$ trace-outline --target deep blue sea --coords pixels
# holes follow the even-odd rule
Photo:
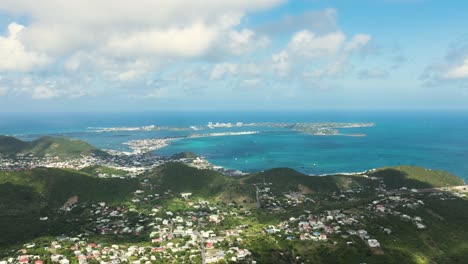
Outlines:
[[[468,113],[444,112],[400,112],[396,113],[384,112],[311,112],[305,113],[289,112],[285,113],[261,112],[256,113],[240,112],[233,113],[223,112],[205,112],[189,113],[175,112],[147,113],[30,113],[0,114],[0,134],[11,135],[27,140],[32,140],[43,135],[60,135],[84,140],[100,148],[122,150],[129,150],[123,143],[135,139],[155,138],[190,135],[195,131],[131,131],[97,132],[99,128],[138,127],[151,125],[179,127],[200,126],[205,125],[209,122],[319,122],[375,122],[375,127],[344,129],[340,131],[352,133],[366,133],[366,137],[328,136],[312,136],[289,130],[267,127],[245,127],[226,129],[221,128],[198,132],[253,131],[261,131],[257,134],[237,136],[190,138],[174,141],[167,147],[156,151],[160,154],[169,155],[183,151],[191,151],[204,156],[215,165],[246,171],[258,171],[274,167],[290,167],[309,174],[317,174],[361,171],[382,166],[401,165],[414,165],[449,171],[468,180]]]

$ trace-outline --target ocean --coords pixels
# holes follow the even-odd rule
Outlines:
[[[172,141],[170,145],[156,151],[157,154],[170,155],[184,151],[191,151],[203,156],[214,164],[228,168],[251,172],[277,167],[290,167],[308,174],[323,174],[343,172],[356,172],[384,166],[405,165],[412,165],[448,171],[468,180],[468,112],[462,112],[253,112],[197,112],[193,113],[175,112],[147,112],[137,113],[0,113],[0,134],[15,136],[24,140],[32,140],[44,135],[53,135],[69,137],[84,140],[100,148],[128,151],[128,146],[122,143],[138,139],[186,136],[197,133],[256,131],[260,133],[237,136],[227,136],[188,138]],[[362,137],[338,136],[318,136],[305,134],[292,130],[274,127],[241,127],[208,129],[207,122],[281,123],[337,122],[358,123],[375,123],[373,127],[338,129],[343,133],[361,133],[367,135]],[[196,131],[191,129],[179,130],[163,130],[149,131],[141,129],[132,129],[150,125],[185,128],[192,127],[203,128]],[[113,127],[114,131],[105,130]]]

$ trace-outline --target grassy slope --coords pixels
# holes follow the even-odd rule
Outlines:
[[[384,181],[388,188],[398,188],[402,187],[415,188],[422,188],[443,187],[448,186],[463,185],[464,181],[460,178],[447,172],[436,170],[432,170],[419,167],[409,166],[399,166],[395,167],[388,167],[379,169],[376,171],[369,174],[371,176],[380,177],[384,179]]]
[[[466,256],[468,256],[468,230],[464,227],[468,218],[468,201],[460,199],[447,201],[429,198],[424,200],[425,206],[418,209],[405,212],[414,215],[420,216],[428,228],[424,230],[417,229],[415,225],[404,221],[397,217],[391,216],[372,218],[366,219],[366,230],[383,245],[384,255],[374,255],[370,253],[367,247],[356,237],[348,239],[354,241],[356,247],[349,247],[341,241],[338,245],[330,245],[320,246],[316,244],[297,242],[296,248],[303,254],[313,260],[313,263],[357,263],[361,262],[378,264],[383,263],[408,263],[415,264],[438,263],[466,263]],[[392,230],[392,235],[384,234],[381,230],[381,225]]]
[[[311,192],[330,192],[357,187],[367,182],[366,178],[359,178],[339,175],[319,177],[313,176],[308,176],[288,168],[276,168],[259,173],[250,175],[242,181],[249,184],[260,183],[273,183],[272,188],[279,192],[283,192],[291,190],[297,190],[300,185],[307,187]]]
[[[57,156],[64,159],[67,158],[76,158],[82,155],[88,155],[92,154],[101,155],[107,155],[106,153],[83,141],[61,137],[54,137],[46,136],[30,142],[22,141],[12,137],[0,136],[0,154],[8,155],[27,154],[33,154],[38,157],[51,156]]]
[[[68,169],[42,168],[37,168],[32,170],[15,172],[0,172],[0,184],[4,184],[8,183],[18,186],[30,187],[38,194],[49,204],[54,204],[58,205],[62,204],[69,198],[75,195],[79,196],[80,201],[90,201],[123,199],[138,187],[137,181],[131,180],[109,179],[98,179],[86,173]]]
[[[145,176],[150,178],[157,183],[175,192],[191,192],[196,195],[216,196],[222,192],[231,179],[217,172],[210,170],[200,170],[181,163],[177,163],[166,163]]]
[[[468,252],[468,229],[463,227],[468,220],[468,200],[462,199],[443,201],[438,199],[424,198],[425,206],[415,210],[407,209],[407,214],[420,216],[428,227],[425,231],[417,229],[415,225],[392,216],[366,218],[366,229],[384,245],[384,255],[372,255],[367,246],[358,238],[354,237],[340,241],[335,245],[328,242],[322,243],[313,243],[302,241],[283,243],[280,247],[267,236],[261,236],[248,243],[253,245],[254,255],[264,262],[292,263],[294,251],[314,263],[465,263]],[[247,177],[246,181],[250,183],[261,182],[273,182],[277,187],[277,192],[295,188],[299,184],[306,185],[311,189],[318,188],[322,190],[333,191],[338,187],[342,189],[375,183],[360,176],[346,176],[308,177],[290,169],[274,169]],[[385,183],[391,188],[398,188],[404,186],[412,188],[427,188],[441,186],[462,184],[463,180],[453,175],[440,171],[427,170],[423,168],[403,166],[397,167],[380,169],[371,175],[384,178]],[[386,235],[380,230],[381,226],[389,227],[393,231],[393,235]],[[350,202],[335,205],[335,209],[346,208]],[[351,240],[356,244],[351,247],[346,245],[345,242]],[[269,217],[282,217],[281,213]],[[258,244],[263,244],[263,246],[254,247]]]
[[[123,170],[112,168],[107,167],[98,165],[92,165],[94,166],[89,166],[82,169],[80,171],[87,173],[94,176],[98,176],[100,174],[114,175],[118,175],[123,176],[128,175],[128,172]]]
[[[106,179],[100,179],[79,171],[48,168],[39,168],[28,171],[10,172],[0,172],[0,235],[0,244],[6,243],[10,243],[33,237],[49,230],[54,230],[52,221],[44,222],[39,221],[39,217],[45,215],[50,215],[50,210],[61,206],[71,197],[76,195],[80,201],[96,202],[100,201],[113,202],[125,201],[131,197],[131,193],[138,188],[138,182],[134,180]]]
[[[13,137],[3,136],[0,135],[0,153],[7,155],[10,155],[15,154],[22,150],[27,148],[29,146],[28,142],[25,142],[20,140]]]

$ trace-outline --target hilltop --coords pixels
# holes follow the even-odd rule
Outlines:
[[[79,203],[88,202],[98,202],[103,201],[116,203],[128,200],[130,196],[139,186],[138,181],[134,180],[108,179],[100,179],[86,173],[69,169],[41,168],[31,170],[12,172],[0,172],[0,234],[0,244],[7,242],[17,241],[18,239],[33,236],[42,232],[45,227],[39,220],[42,214],[50,214],[50,210],[55,210],[63,206],[68,202],[76,199]]]
[[[13,137],[5,136],[0,136],[0,154],[7,156],[15,156],[21,154],[32,154],[37,157],[58,157],[61,159],[78,158],[84,155],[96,155],[107,156],[107,153],[83,141],[79,140],[62,137],[57,137],[45,136],[33,141],[22,141]]]
[[[369,176],[378,177],[383,179],[388,188],[392,188],[394,189],[403,187],[420,189],[463,185],[464,180],[450,173],[444,171],[428,169],[414,166],[396,166],[394,167],[386,167],[377,169],[368,174]]]
[[[182,153],[178,153],[171,156],[171,159],[193,159],[198,157],[197,154],[196,154],[192,152],[180,152]]]
[[[127,195],[137,189],[138,185],[136,180],[126,179],[127,180],[117,179],[99,179],[90,174],[80,171],[69,169],[43,168],[36,168],[31,170],[8,172],[0,172],[0,185],[4,185],[15,186],[15,188],[27,189],[35,196],[40,197],[39,201],[48,206],[62,206],[71,196],[77,196],[80,201],[110,201],[117,200],[122,201],[129,197]],[[22,200],[22,196],[17,194],[16,200]],[[15,200],[15,197],[10,196],[9,199]]]
[[[206,196],[214,196],[219,194],[223,191],[226,184],[232,180],[232,179],[216,171],[205,169],[198,169],[179,162],[169,162],[158,167],[154,170],[145,174],[144,176],[149,178],[154,182],[166,188],[176,192],[191,192],[197,195]]]
[[[301,190],[307,192],[330,192],[344,190],[351,188],[356,188],[369,181],[364,178],[359,178],[339,175],[321,176],[309,176],[289,168],[276,168],[253,174],[247,176],[243,181],[250,184],[259,183],[271,183],[276,191],[283,192],[291,190]]]
[[[94,176],[106,175],[107,176],[124,176],[128,175],[128,172],[124,170],[98,165],[91,165],[93,166],[88,166],[79,170],[82,172],[84,172]]]

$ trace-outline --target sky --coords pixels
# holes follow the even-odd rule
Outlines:
[[[173,0],[99,0],[64,1],[60,0],[0,0],[0,112],[163,111],[236,111],[393,110],[403,111],[410,110],[468,110],[468,1],[408,0],[255,0],[204,0],[195,1]]]

